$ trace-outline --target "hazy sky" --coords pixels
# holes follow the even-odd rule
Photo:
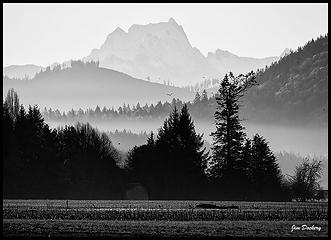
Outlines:
[[[241,56],[260,57],[279,56],[286,47],[294,49],[311,39],[328,32],[328,4],[210,4],[206,5],[198,4],[130,4],[112,5],[98,4],[94,5],[88,4],[3,4],[3,23],[4,31],[3,44],[4,52],[3,59],[4,66],[15,64],[26,64],[31,63],[44,66],[57,62],[81,58],[88,55],[93,48],[99,48],[105,40],[107,35],[118,27],[126,31],[133,24],[144,24],[168,21],[170,17],[174,18],[178,24],[182,25],[192,46],[197,47],[205,56],[209,51],[214,51],[218,48],[229,51]]]

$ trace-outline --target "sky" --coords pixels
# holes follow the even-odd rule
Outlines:
[[[47,66],[56,62],[60,63],[72,59],[78,59],[89,55],[93,48],[99,48],[105,40],[107,35],[119,27],[127,31],[132,24],[143,24],[165,22],[172,17],[178,24],[182,26],[192,46],[197,48],[206,56],[208,52],[213,52],[217,49],[227,50],[240,56],[253,57],[259,58],[273,56],[279,56],[285,48],[295,49],[299,46],[303,46],[306,42],[328,32],[328,4],[171,4],[51,4],[3,4],[3,66],[29,64]]]

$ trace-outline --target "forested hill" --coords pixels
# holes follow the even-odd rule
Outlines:
[[[265,69],[257,72],[257,80],[260,85],[249,90],[246,96],[249,101],[249,106],[246,107],[254,118],[267,121],[285,122],[290,121],[306,122],[327,123],[328,111],[328,106],[327,102],[328,96],[328,34],[308,42],[304,47],[300,47],[294,52],[292,52]]]
[[[174,97],[179,97],[184,100],[189,100],[194,97],[194,93],[186,89],[147,81],[135,78],[123,73],[113,70],[100,67],[94,62],[71,61],[71,68],[63,68],[59,65],[53,68],[47,67],[46,70],[36,74],[34,78],[30,80],[13,79],[6,77],[3,78],[3,85],[4,95],[10,88],[14,88],[20,96],[22,104],[36,104],[41,108],[45,107],[58,108],[62,110],[68,110],[79,107],[86,108],[94,107],[97,105],[120,106],[124,103],[136,104],[138,101],[142,104],[150,104],[159,101],[165,101],[170,100]]]

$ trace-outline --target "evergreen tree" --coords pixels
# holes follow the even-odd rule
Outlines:
[[[205,90],[203,90],[201,97],[201,102],[205,104],[208,102],[208,98],[207,91]]]
[[[119,199],[125,183],[122,172],[116,164],[120,156],[112,145],[110,140],[105,134],[101,134],[87,124],[61,128],[51,130],[44,120],[37,106],[29,106],[27,113],[21,104],[14,123],[7,104],[8,101],[3,103],[2,113],[3,117],[4,149],[3,157],[4,175],[4,189],[3,196],[6,198],[18,198],[22,199],[27,198],[31,199],[36,198],[42,199],[49,198],[53,198],[90,199],[94,198]]]
[[[3,102],[2,111],[2,134],[3,151],[2,155],[3,161],[3,191],[6,193],[10,193],[13,189],[15,186],[14,182],[15,182],[17,171],[18,170],[14,163],[15,159],[14,158],[15,151],[14,146],[14,123],[8,107],[6,102]]]
[[[255,198],[258,200],[276,200],[282,198],[282,177],[281,172],[275,157],[269,147],[268,144],[264,138],[257,134],[253,137],[251,151],[250,171],[250,175],[253,186],[255,193]]]
[[[195,99],[194,97],[193,103],[194,105],[198,105],[200,103],[201,97],[199,93],[200,92],[196,92]]]
[[[5,101],[9,114],[13,121],[16,121],[16,118],[18,114],[20,108],[19,99],[17,94],[14,90],[13,88],[12,88],[8,90],[7,95]]]
[[[99,106],[97,105],[94,112],[96,118],[99,119],[100,119],[101,115],[101,110]]]
[[[149,138],[148,136],[147,143],[147,145],[154,147],[155,143],[154,137],[154,133],[152,131]]]
[[[180,113],[175,106],[169,117],[165,121],[163,125],[159,130],[155,140],[153,135],[148,139],[147,144],[132,149],[129,154],[128,161],[128,169],[149,189],[151,198],[156,199],[187,199],[202,198],[203,187],[206,181],[204,171],[207,156],[203,147],[202,135],[196,134],[193,123],[189,114],[187,106],[184,105]]]
[[[238,178],[238,174],[243,172],[241,164],[241,158],[243,142],[246,134],[243,131],[244,127],[240,124],[239,113],[239,100],[247,89],[255,84],[255,76],[253,72],[251,72],[246,75],[240,75],[236,77],[230,72],[229,75],[226,75],[220,85],[216,99],[217,105],[217,109],[214,115],[216,122],[216,131],[211,134],[214,139],[213,147],[212,148],[213,152],[209,170],[212,177],[222,181],[225,192],[229,193],[235,191],[234,188],[240,185],[240,179]]]
[[[179,118],[178,129],[179,143],[180,148],[178,152],[178,161],[183,161],[182,167],[183,169],[180,174],[182,174],[186,177],[181,181],[186,184],[184,191],[188,197],[193,198],[201,197],[202,190],[206,183],[206,179],[205,170],[207,165],[208,155],[203,147],[204,141],[202,140],[203,134],[200,135],[195,132],[194,124],[188,111],[188,107],[185,103],[181,110]]]

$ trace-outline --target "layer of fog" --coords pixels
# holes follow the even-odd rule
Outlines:
[[[306,155],[328,156],[328,138],[327,129],[313,129],[297,127],[290,127],[270,125],[266,125],[250,123],[243,123],[246,129],[244,131],[247,133],[247,137],[252,138],[253,135],[257,133],[263,136],[269,143],[272,150],[276,152],[285,151],[306,156]],[[138,133],[146,131],[146,133],[155,132],[162,126],[165,118],[161,118],[154,120],[127,120],[113,120],[98,122],[89,122],[101,131],[112,131],[119,130],[117,131],[129,130],[134,133]],[[214,125],[209,123],[194,121],[195,128],[198,133],[202,133],[205,140],[212,143],[212,138],[209,134],[217,129]],[[52,127],[56,127],[64,124],[53,122],[47,122]]]

